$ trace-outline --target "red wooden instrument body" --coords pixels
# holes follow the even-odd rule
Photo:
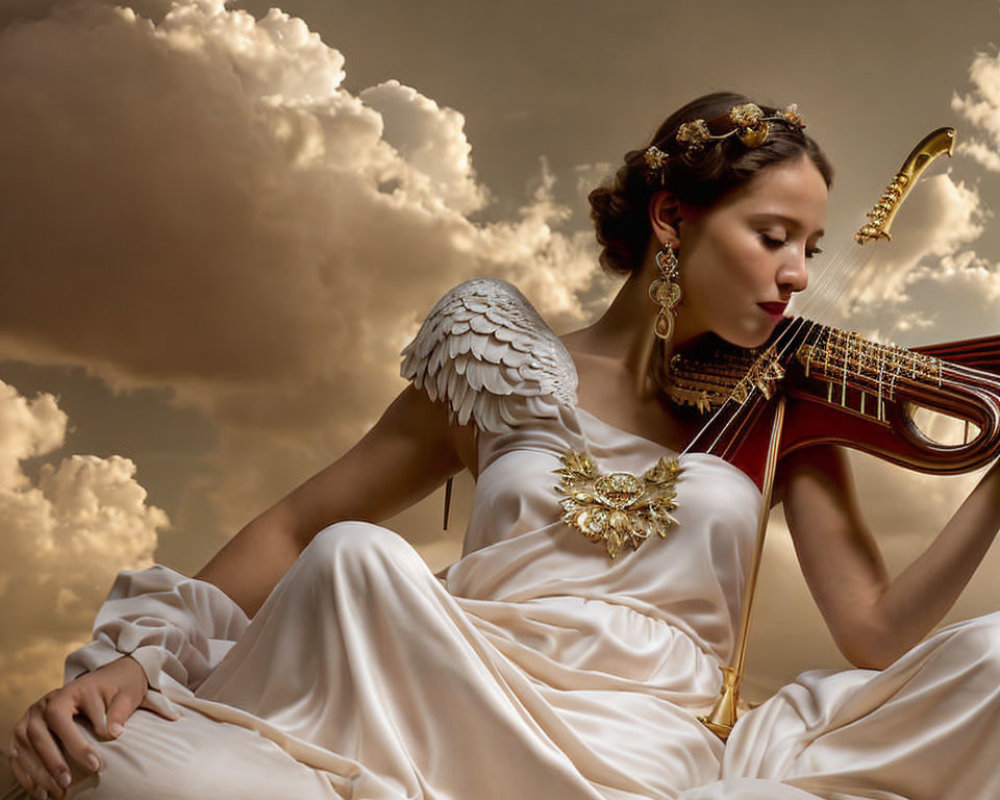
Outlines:
[[[741,404],[729,401],[698,438],[690,450],[713,453],[740,468],[761,486],[777,391],[788,398],[778,457],[817,444],[834,444],[852,448],[905,467],[932,474],[956,474],[982,467],[1000,454],[1000,335],[904,350],[868,342],[855,335],[834,331],[840,339],[869,354],[865,358],[849,353],[838,359],[809,352],[817,330],[833,330],[793,319],[778,330],[772,340],[781,342],[779,361],[785,375],[768,397],[758,389]],[[974,425],[975,433],[969,441],[954,445],[941,444],[927,437],[914,422],[912,413],[917,405]],[[877,369],[872,353],[882,360]]]

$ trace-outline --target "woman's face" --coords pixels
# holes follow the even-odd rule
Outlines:
[[[817,251],[816,244],[822,235],[827,203],[825,179],[805,154],[798,159],[767,167],[744,185],[710,207],[685,214],[679,224],[679,269],[683,298],[678,309],[676,337],[678,342],[711,331],[732,344],[747,348],[762,345],[772,333],[793,293],[805,289],[808,280],[807,261]]]

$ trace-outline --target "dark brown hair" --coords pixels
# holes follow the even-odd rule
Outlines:
[[[814,140],[794,127],[775,123],[765,143],[749,149],[734,135],[718,145],[705,148],[703,157],[696,159],[670,158],[663,167],[663,180],[650,181],[645,156],[646,147],[626,153],[623,165],[612,179],[590,193],[591,217],[595,224],[597,239],[602,248],[600,262],[609,272],[627,275],[639,269],[650,237],[649,200],[659,191],[667,189],[684,205],[705,208],[746,183],[766,167],[807,155],[830,187],[832,180],[832,167]],[[675,138],[681,125],[697,119],[710,120],[723,116],[734,106],[752,102],[746,97],[737,93],[721,92],[699,97],[670,115],[660,126],[649,142],[668,152],[676,148]],[[757,103],[767,116],[775,114],[778,109]]]

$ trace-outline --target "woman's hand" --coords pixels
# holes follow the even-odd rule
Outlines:
[[[74,721],[75,716],[86,716],[98,738],[117,738],[123,732],[125,723],[138,707],[145,707],[163,714],[147,700],[147,679],[140,664],[130,657],[125,656],[48,693],[31,705],[14,727],[8,746],[8,756],[14,776],[22,786],[38,798],[52,797],[61,798],[71,783],[71,773],[66,760],[67,755],[86,770],[96,772],[100,767],[100,760],[96,751],[79,730]]]

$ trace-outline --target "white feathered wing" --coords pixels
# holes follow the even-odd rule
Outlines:
[[[401,374],[419,389],[424,388],[432,400],[446,399],[458,423],[464,425],[472,419],[481,430],[499,432],[519,423],[517,398],[550,397],[557,405],[576,405],[577,375],[571,356],[530,303],[513,285],[501,280],[478,278],[464,282],[452,289],[435,304],[415,338],[402,352]]]

